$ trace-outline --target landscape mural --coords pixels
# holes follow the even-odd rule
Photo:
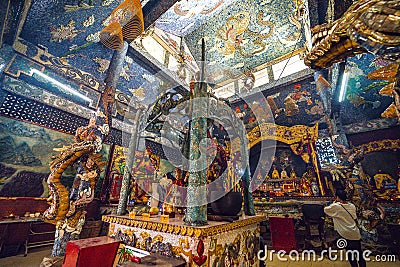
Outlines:
[[[73,142],[73,136],[71,135],[48,129],[38,126],[19,121],[1,117],[0,122],[0,197],[48,197],[48,190],[46,180],[49,173],[49,164],[56,152],[52,148],[58,148]],[[69,170],[65,172],[62,183],[68,187],[72,183],[74,176],[73,170]],[[109,149],[109,145],[104,145],[101,152],[104,156],[104,160],[108,160]],[[103,171],[101,177],[105,176]]]

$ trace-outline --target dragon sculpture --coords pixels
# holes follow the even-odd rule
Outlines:
[[[312,44],[311,49],[306,49],[305,64],[314,69],[321,69],[330,67],[332,64],[343,61],[347,58],[357,54],[369,52],[395,62],[400,63],[400,18],[399,14],[400,8],[400,2],[396,0],[389,0],[385,1],[379,0],[360,0],[354,2],[344,14],[342,17],[330,23],[318,25],[311,30],[312,36]]]
[[[52,253],[52,257],[61,256],[65,253],[66,243],[70,240],[78,238],[85,222],[86,206],[94,199],[94,188],[98,179],[102,169],[106,162],[101,161],[103,155],[99,153],[102,147],[102,144],[109,134],[111,123],[111,111],[114,100],[115,89],[107,86],[103,92],[98,110],[95,117],[91,118],[87,126],[78,127],[75,134],[74,143],[54,150],[60,152],[53,160],[50,164],[50,174],[47,179],[50,195],[48,199],[50,206],[43,214],[43,220],[56,225],[56,237]],[[74,181],[71,189],[69,191],[61,182],[61,176],[67,168],[74,165],[77,166]]]
[[[116,7],[109,17],[112,22],[103,29],[100,35],[102,43],[107,47],[115,50],[106,76],[102,93],[98,105],[97,111],[86,126],[78,127],[75,134],[74,143],[54,150],[60,152],[50,164],[50,172],[47,182],[50,193],[49,201],[51,206],[43,213],[43,220],[56,225],[55,240],[51,256],[56,258],[64,255],[68,240],[78,239],[85,221],[86,207],[94,198],[94,188],[103,167],[107,163],[101,161],[102,156],[100,152],[103,143],[108,137],[112,123],[112,112],[115,101],[117,84],[128,48],[128,44],[123,39],[133,40],[143,32],[144,26],[143,15],[140,0],[125,0]],[[64,172],[68,167],[76,167],[76,174],[70,190],[61,183],[61,178]],[[110,27],[117,27],[118,32],[110,31]]]

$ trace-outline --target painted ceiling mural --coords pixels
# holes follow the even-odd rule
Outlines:
[[[342,103],[341,114],[343,124],[349,124],[357,122],[368,121],[373,119],[382,118],[381,115],[391,103],[393,100],[391,97],[379,94],[379,92],[388,82],[376,80],[371,80],[366,77],[368,73],[388,64],[389,63],[384,60],[377,58],[370,54],[362,54],[349,59],[348,58],[346,69],[349,73],[349,77],[346,88],[347,88],[345,99]]]
[[[252,98],[251,95],[247,101],[253,102],[253,108],[258,108],[264,106],[262,102],[267,102],[271,110],[271,113],[267,112],[265,114],[273,114],[275,123],[284,126],[293,126],[299,124],[307,125],[310,126],[319,123],[320,128],[326,127],[322,102],[316,92],[313,76],[295,83],[290,83],[286,85],[274,87],[273,89],[262,91],[266,99]],[[233,109],[249,128],[254,127],[253,123],[257,123],[257,120],[247,104],[241,101],[232,104]]]
[[[101,81],[104,80],[106,73],[113,51],[103,46],[99,41],[98,35],[102,28],[107,25],[109,16],[112,11],[120,2],[116,0],[83,1],[73,0],[63,0],[59,1],[47,0],[34,0],[29,11],[23,28],[20,35],[21,38],[35,45],[46,48],[51,55],[61,57],[71,65],[77,68],[92,74]],[[160,81],[149,72],[136,63],[132,58],[126,57],[125,64],[123,68],[117,89],[134,96],[140,100],[144,100],[144,94],[151,100],[159,93],[154,90],[159,87]]]
[[[236,4],[237,0],[211,0],[207,1],[199,0],[184,1],[186,0],[178,2],[158,19],[155,24],[160,29],[178,36],[184,36],[186,35],[198,27],[207,20],[216,14],[219,14],[225,8],[232,5]]]
[[[289,54],[293,51],[303,47],[304,39],[301,32],[301,24],[296,18],[296,6],[293,0],[283,0],[279,1],[265,0],[246,0],[238,1],[223,10],[193,31],[185,36],[186,41],[195,59],[200,59],[200,41],[204,37],[206,44],[206,60],[210,62],[210,65],[216,64],[214,71],[218,71],[221,67],[216,65],[222,64],[230,67],[232,72],[241,72],[251,69],[284,55]]]

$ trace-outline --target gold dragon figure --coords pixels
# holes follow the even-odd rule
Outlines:
[[[306,49],[304,63],[314,69],[328,68],[334,63],[340,62],[347,58],[357,54],[369,52],[381,56],[386,59],[399,63],[400,57],[400,14],[400,2],[397,0],[360,0],[354,2],[343,15],[342,17],[330,23],[318,25],[311,30],[312,36],[312,44],[311,49]]]
[[[86,206],[93,200],[95,187],[102,169],[106,163],[102,160],[102,154],[99,153],[102,147],[102,143],[109,133],[111,119],[102,112],[103,108],[107,115],[110,108],[106,106],[109,90],[105,89],[102,95],[101,102],[102,104],[95,117],[91,118],[87,126],[78,127],[75,134],[74,143],[53,150],[60,152],[53,160],[50,164],[50,174],[47,179],[50,195],[48,199],[50,206],[43,214],[43,220],[56,225],[56,237],[52,253],[52,256],[62,256],[65,252],[66,243],[70,240],[78,238],[83,226],[85,222]],[[69,189],[61,183],[61,178],[65,170],[71,166],[76,166],[77,171],[75,177],[72,187]]]

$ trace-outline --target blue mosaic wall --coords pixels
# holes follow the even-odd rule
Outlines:
[[[192,31],[214,16],[219,16],[219,13],[226,8],[228,8],[233,5],[236,5],[237,0],[211,0],[207,1],[179,1],[171,8],[166,12],[156,21],[155,26],[169,33],[179,36],[184,36]]]
[[[215,65],[215,69],[208,75],[213,76],[221,67],[218,65],[225,65],[233,68],[233,73],[253,68],[289,53],[296,49],[303,47],[304,40],[301,31],[301,23],[295,19],[295,5],[293,1],[289,0],[273,1],[251,0],[239,1],[225,9],[192,32],[185,36],[185,40],[195,59],[200,60],[200,44],[201,38],[205,38],[206,46],[206,60]]]
[[[94,6],[89,8],[81,8],[77,5],[78,1],[65,0],[61,1],[44,0],[34,0],[29,11],[23,28],[19,37],[32,44],[41,47],[45,47],[50,54],[57,57],[63,57],[63,60],[74,67],[92,74],[100,81],[104,80],[109,62],[112,56],[113,51],[104,47],[93,35],[99,32],[106,25],[104,22],[120,1],[94,1]],[[120,78],[117,89],[127,94],[137,96],[140,100],[143,93],[147,94],[151,100],[159,93],[153,89],[158,87],[161,81],[153,76],[150,72],[140,66],[131,58],[127,58]]]

